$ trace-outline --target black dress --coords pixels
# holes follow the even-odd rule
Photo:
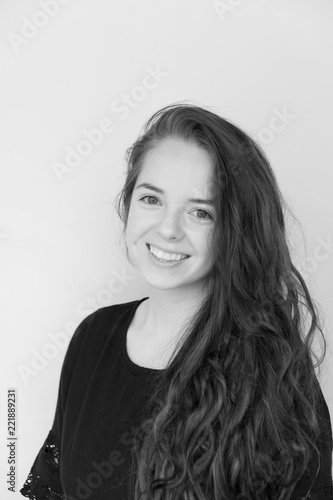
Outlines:
[[[105,307],[97,310],[82,321],[71,338],[62,367],[55,415],[52,427],[33,464],[30,472],[20,492],[24,496],[34,500],[132,500],[130,485],[130,468],[132,457],[133,437],[146,415],[146,404],[154,382],[154,376],[160,371],[138,366],[129,359],[126,348],[126,333],[136,309],[144,299]],[[321,469],[307,500],[333,500],[333,494],[331,469],[332,463],[332,432],[329,411],[322,392],[322,440],[318,444],[322,457]],[[292,499],[302,499],[310,489],[313,472],[310,468],[296,487]]]

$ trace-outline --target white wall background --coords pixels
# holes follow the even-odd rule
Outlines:
[[[13,494],[7,491],[6,405],[8,388],[16,387],[18,429],[16,498],[22,498],[19,491],[52,424],[61,367],[73,327],[96,308],[149,296],[144,283],[128,263],[120,244],[120,224],[112,203],[123,182],[125,149],[132,143],[151,114],[163,106],[181,100],[208,107],[233,121],[260,140],[268,154],[285,197],[302,226],[303,234],[295,224],[290,224],[290,236],[296,261],[321,309],[328,346],[321,383],[332,416],[333,406],[332,330],[333,326],[332,165],[332,88],[333,0],[225,0],[220,2],[193,0],[90,1],[84,0],[2,0],[0,7],[1,92],[0,97],[1,177],[0,181],[1,363],[3,370],[1,380],[1,499],[13,499]],[[101,125],[109,128],[98,145],[92,145],[86,156],[77,157],[77,165],[56,176],[55,161],[65,165],[66,153],[85,138],[84,133]],[[117,278],[121,292],[112,295],[108,287],[109,278],[124,271],[134,279],[122,282]],[[63,347],[57,347],[54,340],[56,333],[63,337]],[[285,114],[284,122],[271,120],[280,112]],[[39,357],[38,369],[24,377],[21,371],[35,369]],[[159,77],[146,76],[150,71],[161,72]],[[268,131],[274,124],[279,126],[279,131]]]

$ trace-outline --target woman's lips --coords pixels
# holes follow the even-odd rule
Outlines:
[[[154,245],[149,245],[151,244],[147,243],[146,244],[150,251],[150,246],[154,246],[152,247],[156,248],[165,253],[172,254],[180,255],[182,256],[186,256],[186,258],[190,257],[190,255],[183,252],[169,251],[164,250],[159,247]]]
[[[148,244],[146,244],[150,257],[156,264],[159,264],[163,266],[175,266],[188,259],[190,256],[176,260],[176,259],[169,260],[157,257],[157,256],[153,254],[150,250],[150,245]]]

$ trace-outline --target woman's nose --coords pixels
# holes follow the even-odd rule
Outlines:
[[[181,238],[183,234],[182,223],[179,211],[175,210],[169,210],[164,212],[159,221],[157,225],[157,232],[163,237],[167,239],[174,237]]]

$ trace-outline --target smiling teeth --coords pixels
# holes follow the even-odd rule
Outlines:
[[[170,254],[171,253],[166,253],[157,248],[150,245],[150,252],[157,257],[162,259],[171,261],[172,260],[180,260],[184,259],[188,257],[187,255],[179,254],[174,254],[176,253]]]

